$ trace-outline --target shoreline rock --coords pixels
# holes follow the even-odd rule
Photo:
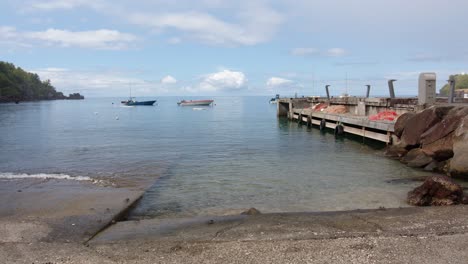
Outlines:
[[[431,176],[426,179],[422,185],[409,192],[407,200],[408,204],[416,206],[437,206],[454,205],[462,203],[464,199],[463,189],[456,183],[453,180],[446,176]]]
[[[387,147],[385,154],[388,157],[397,159],[411,167],[417,167],[424,168],[429,171],[441,172],[450,176],[468,179],[468,106],[434,106],[416,113],[409,112],[402,115],[398,118],[395,124],[395,131],[392,140],[393,144]]]

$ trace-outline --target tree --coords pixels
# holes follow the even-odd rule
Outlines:
[[[25,101],[34,100],[57,99],[65,99],[62,93],[58,93],[51,84],[50,80],[41,81],[37,74],[27,72],[11,63],[0,61],[0,102]]]
[[[459,74],[455,75],[451,75],[450,78],[451,79],[452,77],[455,81],[455,90],[462,89],[468,89],[468,74]],[[448,96],[449,94],[450,88],[449,84],[445,84],[440,90],[440,95],[444,96]]]

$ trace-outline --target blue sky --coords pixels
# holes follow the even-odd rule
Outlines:
[[[465,19],[468,1],[464,0],[439,1],[435,0],[390,1],[378,0],[335,0],[319,1],[307,0],[247,1],[204,0],[196,1],[183,0],[173,1],[147,0],[143,1],[111,0],[2,0],[0,4],[0,60],[11,62],[29,71],[36,72],[44,79],[50,79],[57,89],[66,93],[79,92],[87,96],[128,96],[130,86],[136,96],[193,95],[273,95],[277,93],[284,95],[324,95],[324,84],[331,84],[331,93],[337,95],[346,91],[352,95],[364,95],[366,83],[372,85],[374,95],[388,95],[386,80],[392,78],[398,79],[395,85],[397,95],[414,95],[417,91],[417,80],[420,72],[437,72],[438,88],[445,84],[449,74],[468,72],[468,19]]]

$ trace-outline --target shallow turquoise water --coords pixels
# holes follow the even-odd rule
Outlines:
[[[62,173],[76,176],[123,177],[153,176],[161,178],[148,191],[133,213],[133,217],[177,217],[210,214],[238,213],[246,208],[255,207],[264,212],[291,211],[315,211],[404,206],[405,193],[418,183],[392,180],[427,175],[423,172],[405,167],[398,162],[384,158],[379,147],[362,144],[359,139],[337,139],[330,133],[322,133],[317,129],[311,129],[276,117],[276,106],[268,104],[268,97],[214,97],[216,105],[202,110],[191,107],[177,107],[176,102],[183,98],[171,97],[160,97],[156,106],[123,107],[118,103],[122,98],[88,99],[81,101],[55,101],[0,105],[0,173]]]

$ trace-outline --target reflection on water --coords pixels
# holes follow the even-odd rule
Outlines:
[[[264,212],[293,211],[312,211],[405,206],[406,192],[418,183],[408,181],[390,181],[396,179],[417,177],[425,174],[404,166],[395,161],[382,157],[381,145],[373,146],[362,144],[360,139],[336,138],[331,134],[276,118],[276,106],[268,103],[269,97],[214,97],[216,105],[203,111],[194,111],[189,107],[178,107],[175,103],[182,98],[172,97],[161,97],[155,107],[119,107],[119,98],[93,99],[82,101],[61,101],[0,105],[0,144],[0,172],[33,173],[60,173],[96,177],[116,177],[130,181],[143,177],[161,178],[149,190],[133,213],[133,217],[178,217],[195,215],[237,213],[247,208],[254,207]]]

